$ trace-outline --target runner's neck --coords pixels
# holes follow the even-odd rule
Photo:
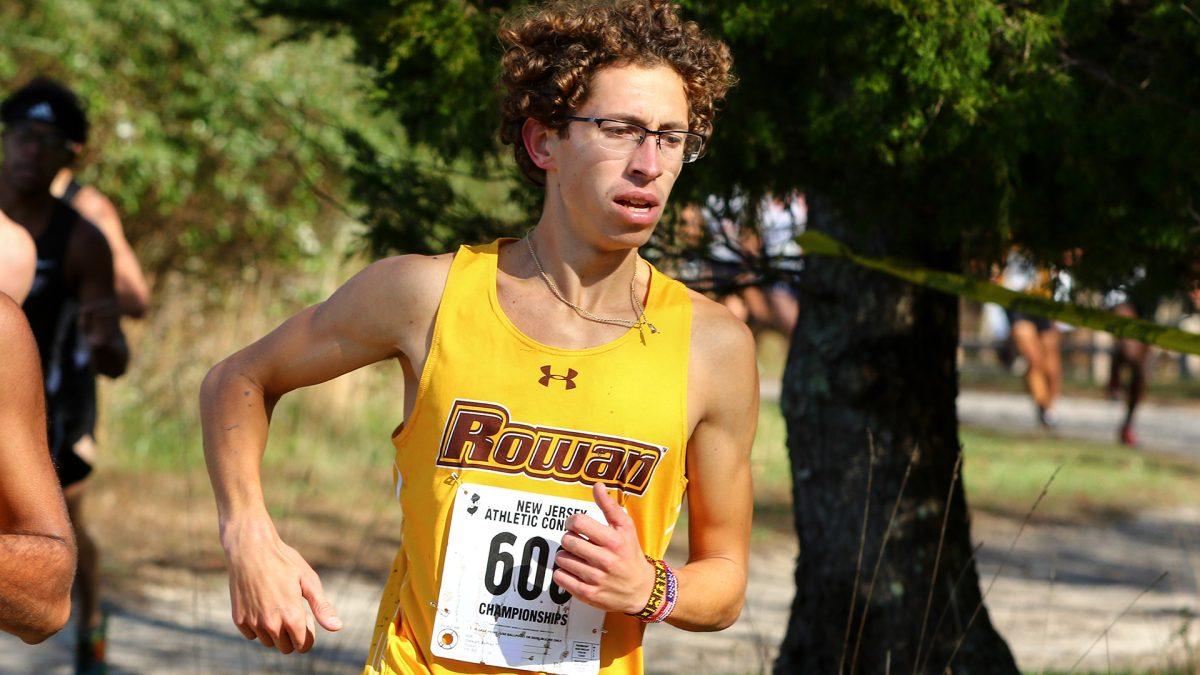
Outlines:
[[[612,251],[600,251],[570,235],[566,227],[549,225],[543,221],[526,235],[530,240],[542,267],[566,298],[575,304],[598,313],[608,307],[625,307],[629,305],[630,283],[637,269],[637,291],[644,303],[649,281],[648,265],[639,260],[636,249],[631,248]],[[536,264],[527,251],[527,246],[522,243],[509,260],[517,264],[504,271],[520,277],[540,280]]]

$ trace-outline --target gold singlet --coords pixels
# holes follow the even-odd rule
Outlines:
[[[632,330],[599,347],[575,350],[547,346],[523,334],[500,309],[496,287],[498,249],[504,239],[486,245],[461,247],[454,258],[439,307],[428,357],[420,378],[415,405],[402,430],[394,438],[397,491],[403,514],[402,541],[381,600],[374,635],[364,673],[469,673],[528,672],[433,656],[431,642],[456,499],[461,485],[473,484],[592,502],[592,484],[605,483],[636,524],[642,549],[650,556],[662,558],[672,535],[686,487],[687,383],[692,307],[687,288],[652,268],[645,312],[659,332]],[[642,622],[620,613],[604,614],[599,650],[599,670],[606,675],[642,673]]]

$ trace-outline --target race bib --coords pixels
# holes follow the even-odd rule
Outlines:
[[[507,668],[571,675],[592,675],[598,672],[604,612],[575,599],[552,582],[552,573],[568,516],[584,512],[601,523],[607,522],[594,502],[473,484],[459,484],[455,498],[431,645],[432,653],[440,657]]]

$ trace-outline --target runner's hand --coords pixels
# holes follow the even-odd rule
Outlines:
[[[607,526],[584,514],[575,514],[566,521],[567,531],[562,540],[562,547],[557,556],[553,580],[561,588],[592,607],[612,612],[637,613],[645,607],[653,586],[655,574],[654,566],[645,558],[638,539],[635,525],[630,517],[608,494],[603,485],[597,484],[593,488],[594,499],[607,521]]]
[[[298,552],[280,539],[270,521],[222,529],[222,542],[225,548],[229,571],[234,624],[247,639],[258,640],[267,647],[277,649],[284,654],[309,651],[315,640],[315,628],[312,617],[327,631],[337,631],[343,627],[332,605],[325,596],[319,577]],[[305,604],[313,613],[310,617]]]

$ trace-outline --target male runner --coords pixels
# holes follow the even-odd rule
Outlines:
[[[65,339],[61,348],[62,381],[61,397],[72,412],[71,438],[75,438],[68,453],[74,469],[64,484],[64,494],[78,545],[78,592],[81,620],[77,656],[77,671],[84,672],[103,661],[106,639],[105,618],[101,609],[99,550],[96,540],[89,533],[84,505],[96,451],[95,434],[98,406],[95,376],[86,347],[80,333],[76,331]],[[51,185],[50,192],[99,229],[104,236],[112,253],[115,290],[120,316],[138,319],[144,317],[149,307],[149,287],[136,255],[125,236],[122,224],[115,207],[107,197],[94,187],[80,183],[74,175],[74,162],[60,170]],[[85,152],[84,143],[78,142],[70,145],[74,160],[78,160]]]
[[[342,625],[310,565],[279,537],[266,510],[259,474],[271,410],[283,394],[385,359],[397,358],[405,371],[406,418],[395,438],[397,491],[405,516],[400,550],[381,602],[366,673],[476,672],[641,673],[643,621],[663,620],[688,630],[720,630],[735,622],[744,598],[752,501],[748,458],[758,410],[753,340],[747,328],[717,304],[665,277],[636,254],[656,226],[682,165],[697,158],[712,127],[713,106],[731,83],[729,51],[661,0],[536,5],[504,23],[502,132],[524,173],[546,189],[541,216],[526,238],[462,247],[453,255],[396,257],[372,264],[325,301],[290,318],[279,329],[213,367],[200,392],[205,451],[219,509],[221,540],[227,555],[235,624],[244,635],[285,653],[310,649],[315,631],[304,604],[327,631]],[[683,497],[689,503],[689,562],[675,571],[661,564]]]
[[[32,280],[35,255],[31,244],[24,249],[27,260],[18,259],[6,245],[21,241],[8,229],[18,227],[0,216],[0,265],[0,354],[0,429],[5,430],[0,436],[0,630],[13,633],[29,644],[38,643],[60,630],[70,615],[70,593],[76,554],[70,526],[46,446],[45,411],[36,345],[24,316],[6,289],[28,288]]]
[[[1139,447],[1139,442],[1134,431],[1135,412],[1146,395],[1148,380],[1147,363],[1150,353],[1150,345],[1133,339],[1124,338],[1117,340],[1112,351],[1109,380],[1106,387],[1109,398],[1116,401],[1119,397],[1124,371],[1128,370],[1129,378],[1126,387],[1126,410],[1117,434],[1118,443],[1131,447]],[[1140,318],[1153,320],[1160,300],[1145,281],[1145,270],[1139,268],[1128,282],[1108,292],[1104,298],[1104,303],[1116,315],[1128,318]]]
[[[37,276],[24,308],[35,335],[42,362],[50,428],[50,449],[62,485],[76,511],[72,515],[80,546],[80,615],[77,672],[102,669],[104,638],[97,592],[95,548],[82,527],[77,484],[89,475],[92,465],[76,452],[77,443],[91,432],[95,413],[93,372],[115,377],[124,372],[129,354],[118,322],[119,312],[113,284],[113,256],[103,234],[48,191],[56,174],[74,159],[76,149],[86,141],[87,121],[75,94],[56,82],[38,78],[15,92],[0,105],[0,120],[4,122],[3,161],[0,165],[0,209],[26,229],[36,242],[38,261]]]

